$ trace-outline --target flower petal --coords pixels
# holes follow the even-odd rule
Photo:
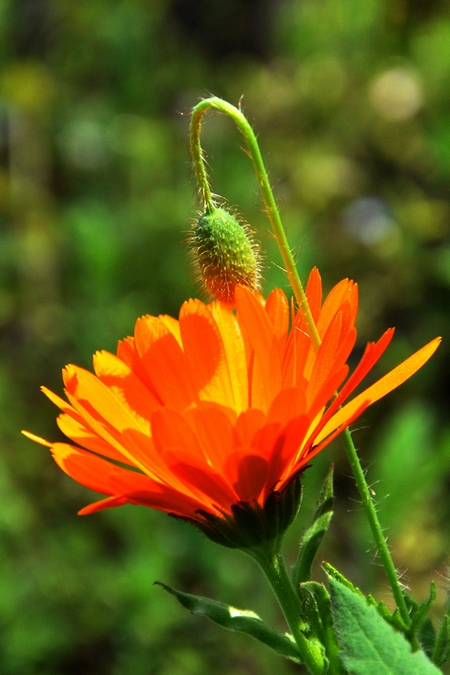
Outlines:
[[[289,324],[289,304],[285,294],[281,289],[274,289],[268,296],[265,307],[267,314],[271,322],[279,344],[280,352],[284,350],[288,334]]]
[[[81,510],[80,515],[90,513],[113,506],[119,506],[127,502],[140,503],[169,512],[173,512],[181,515],[189,513],[194,517],[196,511],[203,506],[203,502],[198,502],[166,485],[160,484],[146,476],[116,466],[87,452],[63,443],[54,443],[51,448],[54,459],[63,471],[80,483],[93,490],[110,496],[110,498],[93,504]]]
[[[316,439],[316,443],[325,438],[337,428],[346,422],[363,403],[370,405],[384,396],[402,384],[414,374],[429,360],[436,350],[441,342],[441,338],[436,338],[430,342],[396,367],[374,384],[345,405],[330,419]]]
[[[316,346],[305,318],[278,288],[267,299],[242,287],[235,288],[236,308],[217,302],[206,304],[196,299],[183,304],[178,318],[145,316],[136,322],[134,335],[119,343],[116,355],[99,351],[94,358],[95,375],[70,364],[63,372],[68,402],[43,388],[44,392],[62,411],[57,423],[65,435],[79,446],[50,442],[25,432],[29,438],[51,449],[56,462],[74,479],[107,497],[80,510],[84,514],[129,503],[140,504],[202,522],[209,514],[234,517],[239,501],[262,506],[273,491],[283,489],[306,464],[370,405],[409,378],[431,357],[441,340],[431,342],[344,406],[345,402],[386,349],[394,332],[388,329],[378,342],[369,344],[353,374],[348,379],[348,359],[356,341],[357,285],[346,279],[336,285],[322,303],[322,285],[318,269],[312,269],[305,293],[322,342]]]
[[[247,371],[247,363],[244,342],[241,330],[238,322],[234,314],[227,305],[220,303],[212,303],[211,308],[211,312],[215,320],[220,332],[225,352],[225,366],[227,370],[227,377],[229,380],[233,398],[233,402],[232,406],[237,414],[248,408],[249,402],[249,391]]]
[[[152,390],[163,404],[178,410],[182,410],[186,408],[195,400],[198,393],[191,379],[191,375],[187,360],[179,343],[173,334],[159,318],[147,316],[137,321],[135,329],[135,339],[136,349],[145,369],[147,377],[151,385]]]
[[[238,318],[248,337],[254,356],[252,368],[251,407],[267,410],[271,401],[281,388],[281,361],[278,343],[272,324],[263,306],[253,293],[242,287],[237,287],[235,293]]]

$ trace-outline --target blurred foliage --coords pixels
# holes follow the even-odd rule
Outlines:
[[[395,341],[378,370],[380,374],[439,333],[447,339],[433,360],[403,388],[368,411],[355,433],[398,564],[418,599],[423,599],[435,570],[444,602],[450,515],[449,337],[450,327],[450,8],[444,0],[89,0],[4,0],[0,5],[0,485],[0,662],[3,675],[173,675],[288,673],[296,671],[243,636],[229,636],[200,618],[187,616],[152,582],[158,579],[189,592],[199,592],[267,616],[274,610],[256,570],[243,556],[214,546],[185,525],[140,507],[125,507],[79,520],[75,512],[94,497],[63,475],[44,451],[17,434],[22,427],[56,440],[55,409],[38,391],[41,383],[61,392],[60,368],[71,361],[88,368],[95,349],[115,349],[116,340],[132,332],[135,319],[145,313],[176,313],[183,300],[199,291],[191,279],[183,240],[196,209],[187,153],[188,108],[210,92],[236,103],[244,93],[244,109],[257,130],[303,279],[313,263],[320,266],[327,288],[348,275],[360,284],[359,348],[392,325],[398,326]],[[387,597],[385,581],[374,554],[339,442],[318,457],[305,475],[307,494],[302,521],[290,531],[287,546],[294,556],[298,535],[314,505],[317,489],[333,457],[339,501],[332,529],[325,542],[322,555],[363,588]],[[253,224],[267,253],[266,290],[285,282],[250,164],[228,119],[210,115],[203,133],[215,188]]]

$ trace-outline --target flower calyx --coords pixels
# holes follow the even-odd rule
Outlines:
[[[257,502],[238,502],[231,507],[232,514],[224,512],[219,516],[203,510],[198,511],[198,518],[194,519],[180,518],[184,520],[188,520],[214,542],[229,548],[237,548],[248,552],[262,550],[274,554],[278,553],[286,530],[294,520],[300,508],[302,497],[302,488],[299,471],[281,491],[274,490],[269,495],[262,506]]]

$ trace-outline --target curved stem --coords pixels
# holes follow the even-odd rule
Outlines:
[[[364,473],[348,427],[342,434],[342,439],[346,452],[359,492],[362,502],[377,548],[378,552],[390,584],[393,595],[403,621],[408,629],[411,623],[410,617],[394,564],[384,535],[380,524],[374,503],[370,493]]]
[[[202,150],[200,141],[201,123],[202,115],[209,106],[204,106],[205,101],[209,101],[211,99],[205,99],[193,109],[191,117],[189,134],[190,140],[190,152],[199,191],[206,211],[210,211],[214,208],[214,204],[207,174]]]
[[[254,131],[242,112],[236,107],[217,97],[212,97],[203,100],[193,108],[190,127],[190,147],[192,160],[201,197],[206,211],[214,208],[214,202],[207,175],[200,142],[201,122],[202,117],[205,112],[212,109],[221,112],[230,116],[245,139],[259,184],[267,214],[277,241],[294,295],[304,317],[316,348],[320,345],[320,340],[296,266],[291,250],[289,246],[270,184],[268,176]]]
[[[232,118],[245,140],[255,169],[266,210],[276,238],[296,300],[307,324],[316,349],[320,346],[321,340],[309,307],[284,230],[255,134],[247,119],[239,109],[216,96],[203,100],[193,108],[190,129],[190,149],[200,193],[206,210],[214,208],[214,203],[207,176],[200,142],[201,120],[204,113],[208,110],[216,110],[228,115]],[[410,619],[405,600],[391,555],[383,533],[369,489],[350,433],[348,429],[342,433],[344,445],[380,557],[390,584],[392,592],[401,616],[406,626],[410,626]],[[270,579],[265,568],[266,576]]]
[[[269,582],[283,612],[284,616],[298,647],[303,662],[313,675],[322,675],[325,671],[325,660],[318,646],[306,638],[301,629],[301,606],[299,598],[286,571],[283,557],[279,552],[272,556],[266,556],[260,551],[254,550],[248,553],[259,565]]]

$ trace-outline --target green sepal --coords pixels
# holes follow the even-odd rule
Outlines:
[[[225,512],[220,516],[201,510],[197,512],[198,518],[194,519],[180,518],[190,522],[204,533],[211,540],[226,547],[244,550],[263,548],[273,554],[279,551],[284,534],[287,528],[294,520],[300,507],[302,495],[302,489],[299,473],[280,491],[272,491],[267,498],[263,507],[257,503],[238,502],[231,507],[232,515]]]
[[[432,661],[438,666],[444,665],[443,664],[450,659],[450,603],[438,631],[432,656]]]
[[[441,673],[422,651],[412,652],[411,646],[401,633],[394,630],[380,615],[375,607],[367,603],[365,598],[331,576],[329,580],[330,586],[332,613],[338,642],[340,649],[339,657],[350,675],[437,675]]]
[[[302,661],[294,640],[291,635],[280,633],[269,626],[256,614],[248,610],[240,610],[223,603],[206,598],[182,592],[160,582],[154,582],[176,597],[180,604],[193,614],[204,616],[225,629],[248,634],[271,648],[279,654],[301,665]]]
[[[292,569],[292,579],[295,586],[310,579],[312,567],[319,547],[324,536],[329,527],[333,512],[333,472],[334,468],[332,465],[326,476],[321,489],[318,503],[313,516],[311,526],[305,531],[300,544],[297,560]]]
[[[302,617],[307,623],[304,631],[306,638],[314,640],[324,648],[326,657],[328,661],[328,671],[334,675],[345,675],[345,671],[338,657],[339,648],[335,634],[331,609],[330,595],[324,585],[313,581],[309,581],[300,584],[299,591],[302,602]]]
[[[411,625],[408,631],[407,637],[412,641],[417,638],[421,646],[430,659],[433,653],[436,640],[436,632],[428,615],[436,599],[436,588],[434,582],[430,583],[430,591],[428,599],[423,603],[418,602],[408,594],[404,593],[405,600],[411,617]]]

